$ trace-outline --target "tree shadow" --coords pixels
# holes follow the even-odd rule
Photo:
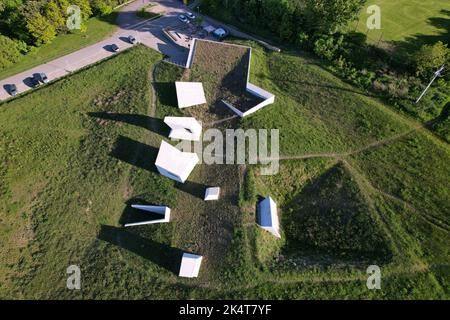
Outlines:
[[[112,113],[106,112],[91,112],[87,115],[97,118],[107,120],[121,122],[129,124],[143,128],[165,137],[169,137],[168,136],[170,132],[170,128],[166,125],[162,119],[154,118],[145,115],[133,114]]]
[[[145,170],[153,172],[158,173],[155,165],[154,164],[156,160],[157,156],[159,150],[154,147],[131,139],[123,136],[119,136],[116,141],[113,149],[110,153],[110,157],[111,156],[122,161]]]
[[[443,9],[439,12],[446,17],[432,17],[428,19],[428,24],[440,30],[440,33],[435,35],[417,34],[413,35],[406,38],[402,41],[393,41],[394,45],[398,48],[398,52],[401,57],[411,56],[415,52],[420,49],[421,46],[427,44],[433,44],[441,40],[444,43],[450,43],[450,10]]]
[[[99,239],[134,253],[145,259],[150,261],[176,275],[178,275],[179,270],[183,253],[182,250],[144,238],[142,236],[129,232],[122,228],[104,225],[103,224],[97,237]]]

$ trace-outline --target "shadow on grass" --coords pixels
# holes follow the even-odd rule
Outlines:
[[[120,122],[125,123],[144,128],[162,136],[168,137],[170,130],[168,126],[161,119],[155,118],[150,117],[145,115],[133,114],[112,113],[104,112],[91,112],[87,114],[90,116],[101,119]]]
[[[157,96],[160,103],[164,105],[171,106],[171,107],[178,108],[178,103],[177,99],[175,83],[173,82],[156,82],[154,85],[156,93]]]
[[[152,262],[176,275],[178,274],[183,252],[182,250],[144,238],[142,236],[131,233],[122,228],[104,225],[103,224],[97,237],[99,239],[134,253]]]
[[[421,45],[428,44],[433,44],[439,41],[446,43],[448,43],[450,38],[450,10],[443,9],[439,12],[447,17],[432,17],[428,19],[428,24],[440,30],[440,34],[433,35],[417,34],[407,38],[403,41],[394,42],[400,47],[402,51],[414,51],[420,48]]]
[[[133,223],[145,221],[164,219],[163,215],[133,208],[130,206],[137,204],[142,205],[146,205],[163,206],[159,204],[150,203],[146,201],[139,197],[136,197],[131,199],[126,202],[126,206],[119,220],[119,224],[124,225],[128,223]]]
[[[114,148],[111,152],[110,156],[130,164],[130,165],[134,166],[153,172],[158,173],[155,165],[154,164],[156,160],[158,152],[158,149],[154,147],[148,145],[131,139],[123,136],[119,136],[115,143]]]
[[[190,181],[186,181],[184,184],[176,182],[175,186],[176,188],[181,191],[189,194],[195,197],[203,200],[204,198],[205,192],[208,187],[207,185],[202,184],[195,182]]]

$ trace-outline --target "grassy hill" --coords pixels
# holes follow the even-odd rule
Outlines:
[[[215,127],[221,130],[231,127],[280,129],[280,173],[272,176],[260,176],[258,166],[198,165],[185,185],[177,184],[157,174],[153,165],[160,142],[168,134],[161,119],[167,115],[197,115],[203,120],[217,120],[228,116],[217,102],[180,111],[177,107],[173,81],[206,78],[212,75],[187,72],[169,63],[156,63],[162,56],[142,46],[132,49],[90,68],[0,105],[0,207],[0,294],[1,298],[147,298],[151,299],[200,298],[272,298],[276,299],[325,298],[449,298],[449,168],[450,148],[415,122],[395,113],[374,98],[365,95],[326,72],[315,60],[292,53],[267,52],[252,42],[236,42],[254,46],[250,81],[277,95],[276,103],[241,121],[235,118],[216,126],[206,121],[205,127]],[[238,201],[243,189],[251,189],[259,196],[272,195],[278,204],[283,238],[279,242],[255,225],[255,201]],[[128,205],[135,202],[170,205],[173,220],[170,224],[124,229],[120,224],[138,215]],[[206,256],[198,279],[183,279],[176,276],[182,251],[198,252]],[[366,267],[374,262],[382,268],[382,291],[369,291],[366,287]],[[72,264],[80,265],[82,273],[82,291],[66,290],[66,268]],[[205,203],[202,199],[204,187],[219,184],[223,189],[222,202]],[[155,65],[155,97],[151,89],[152,69]],[[214,88],[208,88],[207,96],[214,96]],[[243,179],[246,172],[252,179]]]

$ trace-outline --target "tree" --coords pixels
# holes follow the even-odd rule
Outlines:
[[[422,77],[428,78],[440,67],[445,64],[450,68],[450,50],[447,45],[440,41],[432,45],[423,45],[418,52],[414,55],[413,59],[413,63],[416,69],[416,75]]]
[[[357,18],[360,11],[366,0],[304,0],[306,1],[304,14],[306,15],[307,27],[311,33],[326,33],[330,34],[335,32],[340,28],[346,25]]]
[[[52,23],[41,14],[39,12],[35,12],[28,17],[26,26],[31,35],[36,39],[35,43],[37,44],[48,43],[52,41],[56,36],[56,30]]]
[[[92,14],[92,8],[91,8],[89,0],[71,0],[70,3],[70,4],[78,6],[81,10],[82,15],[82,19],[83,21],[87,21]]]
[[[10,66],[19,60],[21,55],[19,48],[16,42],[9,38],[0,34],[0,70],[6,67]]]
[[[97,15],[107,15],[113,12],[113,6],[111,2],[112,1],[98,0],[91,0],[91,6],[94,14]]]
[[[44,9],[44,15],[56,30],[60,32],[60,31],[65,30],[65,23],[66,19],[61,8],[59,7],[55,1],[48,1],[45,6]]]

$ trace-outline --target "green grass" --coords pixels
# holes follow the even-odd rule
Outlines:
[[[146,115],[151,101],[149,75],[151,67],[160,55],[148,49],[141,47],[126,52],[107,61],[10,102],[2,104],[0,109],[1,129],[0,153],[3,161],[1,167],[2,192],[0,196],[1,234],[3,246],[0,255],[2,284],[0,288],[0,297],[57,297],[54,292],[64,286],[65,269],[70,264],[81,263],[93,244],[102,225],[118,225],[125,203],[136,193],[144,193],[144,188],[135,191],[132,186],[140,184],[139,177],[145,176],[146,169],[136,169],[128,162],[139,161],[132,159],[147,149],[139,142],[146,132],[144,128],[120,122],[107,121],[91,112],[105,112]],[[170,194],[164,182],[155,174],[150,177],[153,184],[160,184],[161,188],[152,192],[147,190],[147,196],[156,201],[170,200]]]
[[[116,28],[115,21],[117,16],[117,12],[113,12],[112,14],[102,17],[96,17],[92,18],[86,23],[87,27],[87,31],[85,33],[77,32],[60,35],[54,39],[51,43],[42,46],[22,57],[19,62],[10,67],[0,70],[0,79],[2,79],[35,67],[88,46],[102,40],[113,33]]]
[[[368,0],[360,14],[359,22],[354,23],[352,29],[367,34],[370,42],[377,43],[382,36],[382,41],[405,41],[418,40],[422,43],[434,43],[441,39],[448,43],[450,20],[450,4],[445,0],[424,1],[412,0],[391,1],[389,0]],[[381,17],[382,21],[381,30],[368,30],[366,24],[367,19],[369,16],[366,12],[368,5],[378,5],[381,9]]]
[[[155,19],[161,16],[163,15],[160,13],[156,13],[151,11],[151,8],[155,6],[157,4],[151,3],[149,4],[137,11],[136,15],[141,18],[144,19]]]
[[[150,73],[153,65],[162,58],[159,54],[140,46],[120,54],[106,61],[1,105],[0,110],[0,179],[5,182],[0,187],[0,273],[0,297],[43,298],[90,298],[201,299],[210,298],[331,299],[449,299],[449,204],[448,177],[449,147],[410,120],[398,115],[372,97],[367,96],[329,74],[313,60],[291,53],[267,52],[252,42],[238,42],[254,46],[250,81],[276,95],[276,103],[241,121],[235,120],[214,126],[221,130],[231,127],[280,129],[281,155],[308,155],[305,160],[281,160],[279,175],[261,176],[258,166],[246,166],[201,165],[197,166],[186,184],[179,185],[157,174],[153,165],[160,142],[168,133],[161,119],[165,116],[196,115],[201,121],[225,117],[215,100],[203,106],[178,110],[173,81],[211,76],[194,74],[164,62],[158,63],[155,70],[156,110],[152,108]],[[135,202],[170,205],[173,219],[170,224],[123,229],[120,224],[138,215],[126,205]],[[283,239],[279,240],[255,226],[255,193],[260,196],[271,195],[278,202]],[[183,279],[176,276],[182,251],[191,251],[205,256],[199,279]],[[374,262],[382,267],[382,290],[370,291],[366,289],[366,267]],[[66,267],[76,263],[82,268],[82,291],[66,290]],[[202,198],[205,186],[221,186],[221,202],[204,202]]]
[[[272,176],[257,176],[257,191],[261,195],[271,194],[280,205],[282,226],[285,238],[284,243],[270,245],[250,228],[237,247],[254,244],[251,251],[271,262],[267,278],[286,278],[285,283],[311,279],[305,269],[327,266],[334,270],[321,275],[329,278],[338,294],[323,287],[313,289],[317,298],[327,291],[328,296],[359,297],[359,289],[344,278],[353,277],[368,260],[381,265],[384,272],[398,282],[390,284],[391,288],[374,296],[381,298],[392,297],[397,286],[398,297],[403,296],[405,279],[419,277],[429,284],[423,283],[430,291],[422,290],[422,297],[442,297],[448,286],[434,270],[434,266],[444,265],[444,274],[449,275],[449,255],[447,243],[449,239],[449,199],[448,183],[450,173],[446,165],[450,156],[448,145],[431,135],[424,129],[417,130],[418,124],[394,113],[382,104],[350,87],[321,69],[315,61],[292,54],[268,53],[255,46],[253,54],[251,81],[276,95],[276,103],[242,121],[244,128],[278,128],[280,132],[280,149],[282,155],[306,156],[305,160],[282,161],[279,175]],[[354,255],[347,255],[347,249],[364,251]],[[353,271],[335,271],[352,265]],[[263,289],[264,285],[257,285],[256,293]],[[267,257],[267,248],[271,251],[272,259]],[[396,275],[401,271],[406,274],[400,278]],[[288,289],[280,285],[279,293]],[[303,296],[291,292],[287,296]],[[276,289],[270,294],[277,295]],[[241,266],[244,271],[249,266]],[[281,279],[273,281],[284,283]]]

